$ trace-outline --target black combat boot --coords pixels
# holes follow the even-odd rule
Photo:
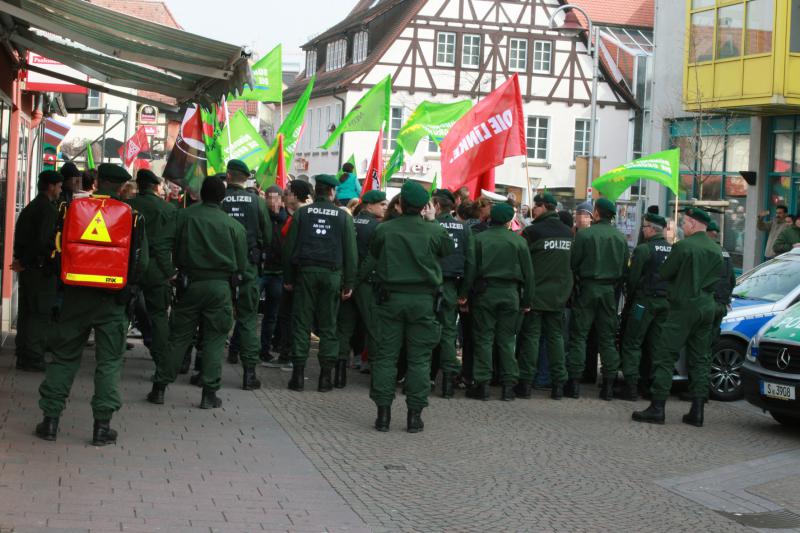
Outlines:
[[[331,377],[332,369],[330,368],[321,368],[318,383],[318,392],[328,392],[332,390],[333,386]]]
[[[564,384],[552,384],[551,389],[551,399],[556,400],[561,400],[563,397],[563,392]]]
[[[564,386],[563,391],[564,396],[571,398],[578,399],[580,398],[580,378],[571,378],[567,380]]]
[[[637,402],[639,398],[638,385],[637,383],[631,383],[626,381],[622,389],[617,397],[623,400]]]
[[[221,407],[222,403],[221,399],[216,396],[216,392],[208,388],[204,387],[202,391],[201,403],[199,407],[202,409],[212,409]]]
[[[42,422],[36,426],[35,432],[36,436],[44,440],[51,441],[55,441],[57,436],[59,418],[45,416]]]
[[[292,375],[290,380],[288,384],[288,389],[296,391],[304,391],[304,366],[295,364],[292,369]]]
[[[407,416],[407,432],[411,433],[415,433],[422,432],[424,428],[424,424],[421,418],[421,410],[415,410],[409,409]]]
[[[704,420],[704,410],[705,398],[693,398],[689,413],[683,416],[682,419],[683,423],[684,423],[698,427],[702,427]]]
[[[442,377],[441,390],[441,394],[442,398],[454,398],[455,387],[454,376],[451,374],[443,373]]]
[[[231,364],[238,364],[239,360],[239,352],[229,348],[227,359],[227,362]]]
[[[520,381],[514,386],[513,391],[516,397],[524,399],[530,399],[531,395],[532,387],[530,382],[524,381]]]
[[[186,352],[179,370],[179,374],[184,375],[188,373],[191,367],[191,355],[192,351],[190,347]]]
[[[599,398],[606,401],[613,401],[613,392],[614,378],[607,377],[603,379],[600,392]]]
[[[165,393],[166,385],[153,383],[151,392],[147,396],[147,401],[151,403],[159,405],[163,405],[165,401]]]
[[[509,384],[502,384],[501,401],[514,401],[515,397],[514,385]]]
[[[253,367],[243,367],[243,382],[242,389],[248,391],[257,390],[261,388],[261,381],[257,378],[255,368]]]
[[[466,395],[469,398],[481,400],[488,401],[490,396],[489,391],[488,382],[482,382],[480,383],[475,383],[467,390]]]
[[[650,406],[643,411],[637,411],[632,414],[633,421],[664,425],[665,421],[665,400],[652,400]]]
[[[190,377],[189,382],[191,385],[198,386],[202,386],[202,381],[201,372],[199,371],[191,376]]]
[[[334,386],[336,388],[345,388],[347,383],[347,360],[338,360],[335,367]]]
[[[381,432],[388,432],[389,430],[391,418],[391,406],[380,407],[379,405],[377,416],[375,423],[375,429]]]
[[[117,432],[110,428],[110,420],[94,420],[93,436],[92,445],[95,446],[103,446],[111,444],[116,444],[117,440]]]

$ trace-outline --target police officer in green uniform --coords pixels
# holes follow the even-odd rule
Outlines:
[[[621,398],[630,401],[638,401],[638,383],[641,372],[642,346],[646,343],[648,355],[651,357],[661,336],[661,331],[669,309],[667,298],[668,283],[660,277],[659,270],[671,252],[672,247],[664,238],[663,231],[667,224],[663,216],[646,212],[642,226],[643,243],[636,247],[631,257],[626,284],[626,296],[629,302],[626,306],[627,318],[621,344],[621,365],[626,384]]]
[[[723,263],[720,247],[707,235],[706,230],[711,221],[710,215],[701,209],[692,207],[685,212],[682,225],[685,238],[674,245],[669,256],[660,269],[660,276],[669,283],[668,295],[669,311],[653,359],[653,382],[651,387],[652,401],[647,410],[634,412],[632,416],[634,421],[663,424],[665,420],[665,404],[671,388],[674,365],[681,349],[685,346],[689,378],[689,391],[692,398],[691,411],[682,418],[685,423],[699,427],[703,426],[703,408],[709,389],[709,381],[711,338],[715,311],[714,288],[719,281]]]
[[[718,283],[714,286],[715,313],[712,331],[712,354],[714,345],[719,342],[721,330],[721,322],[728,312],[733,291],[736,285],[736,276],[730,254],[726,250],[722,249],[722,253],[723,263]],[[718,242],[719,228],[716,222],[712,219],[707,228],[707,234],[714,242]]]
[[[368,349],[375,346],[372,308],[374,304],[374,295],[370,279],[374,268],[374,262],[369,254],[369,244],[376,228],[385,215],[387,205],[386,194],[379,190],[371,190],[363,194],[361,211],[354,217],[353,222],[356,233],[356,244],[358,255],[358,266],[357,281],[352,298],[340,302],[337,324],[337,334],[339,341],[339,354],[334,377],[334,388],[345,388],[347,378],[346,370],[351,348],[350,340],[360,324],[364,326]]]
[[[529,399],[538,364],[540,339],[543,332],[546,338],[551,381],[551,398],[557,400],[562,398],[563,386],[567,378],[565,363],[563,331],[564,325],[564,309],[572,291],[573,279],[570,263],[573,238],[572,230],[561,221],[556,210],[557,202],[551,193],[545,192],[534,197],[533,221],[522,233],[528,244],[536,280],[536,289],[533,295],[532,312],[525,315],[519,341],[519,356],[520,380],[515,389],[515,396]]]
[[[513,387],[519,376],[518,364],[515,356],[516,338],[522,323],[524,314],[529,312],[532,304],[534,284],[534,277],[530,254],[525,240],[509,230],[509,224],[514,216],[514,210],[508,203],[492,205],[488,228],[475,236],[475,265],[474,274],[467,277],[460,292],[460,305],[467,303],[466,296],[472,288],[472,296],[469,304],[473,321],[474,365],[473,369],[474,383],[467,392],[468,397],[481,400],[489,400],[489,382],[492,377],[492,352],[495,345],[501,369],[502,401],[511,401],[515,398]]]
[[[470,227],[451,216],[455,205],[455,196],[448,189],[437,189],[432,196],[437,221],[446,230],[453,241],[455,250],[453,254],[440,260],[443,278],[441,306],[438,318],[441,325],[441,339],[438,345],[439,363],[442,370],[442,383],[441,394],[444,399],[454,397],[455,379],[461,370],[456,351],[458,306],[458,292],[463,279],[470,274],[474,266],[474,237]]]
[[[429,194],[418,182],[407,181],[400,190],[401,215],[379,225],[370,244],[370,252],[376,263],[375,273],[377,285],[376,328],[380,341],[374,354],[370,353],[371,382],[370,396],[377,406],[376,430],[384,432],[389,430],[397,376],[397,364],[401,348],[405,346],[407,353],[407,367],[405,383],[407,414],[407,431],[414,434],[424,429],[421,413],[428,403],[431,355],[440,338],[440,326],[436,318],[437,291],[442,284],[442,275],[439,259],[453,254],[454,246],[446,231],[434,221],[435,211],[429,204]]]
[[[222,401],[215,395],[221,385],[221,367],[226,338],[233,323],[233,303],[237,289],[251,281],[254,271],[249,264],[246,232],[243,227],[221,209],[220,205],[226,193],[224,181],[217,177],[207,177],[201,186],[201,202],[179,211],[176,223],[176,234],[173,258],[179,273],[176,280],[177,300],[172,312],[168,345],[164,357],[158,361],[152,389],[146,400],[155,404],[163,404],[166,386],[174,382],[185,353],[190,346],[198,326],[202,327],[200,381],[203,387],[200,408],[207,409],[220,407]]]
[[[248,255],[247,274],[239,292],[236,310],[237,330],[237,338],[240,349],[239,357],[243,368],[243,380],[242,389],[247,390],[255,390],[260,388],[261,384],[256,375],[256,367],[260,360],[260,337],[258,333],[258,305],[260,293],[258,282],[259,272],[262,261],[262,253],[269,245],[271,237],[271,222],[265,204],[257,193],[247,190],[244,185],[250,177],[250,171],[246,164],[239,160],[230,160],[227,166],[227,190],[221,206],[226,213],[244,227],[247,235]],[[236,363],[236,352],[232,350],[229,362]]]
[[[36,435],[45,440],[55,440],[60,416],[63,410],[76,374],[80,366],[81,357],[91,331],[95,331],[95,389],[91,404],[94,418],[93,445],[100,446],[116,443],[117,432],[109,426],[113,413],[121,408],[119,385],[129,319],[127,309],[132,294],[128,288],[118,291],[66,285],[63,294],[63,304],[58,313],[58,317],[53,336],[47,343],[53,354],[53,361],[47,365],[45,378],[39,389],[40,397],[39,405],[44,414],[44,420],[36,428]],[[118,200],[123,184],[132,178],[125,169],[113,164],[105,163],[98,166],[98,185],[94,196],[109,196]],[[132,250],[131,257],[139,263],[131,266],[135,276],[129,280],[129,285],[136,283],[148,266],[148,245],[143,220],[139,218],[137,235],[134,240],[139,248]]]
[[[50,329],[52,308],[55,302],[57,281],[56,266],[51,259],[58,210],[54,202],[60,196],[63,175],[54,171],[44,171],[39,174],[37,186],[39,193],[20,213],[15,227],[12,270],[18,273],[18,294],[17,331],[15,342],[16,368],[25,371],[44,371],[46,342]]]
[[[593,323],[596,328],[604,376],[600,397],[605,400],[611,400],[613,396],[613,382],[619,367],[619,356],[616,346],[616,336],[618,325],[616,291],[623,279],[629,255],[627,243],[624,237],[612,223],[616,211],[614,203],[604,198],[595,201],[593,213],[593,225],[577,233],[573,244],[571,263],[576,282],[577,294],[573,301],[568,363],[569,379],[563,393],[575,399],[580,396],[579,386],[585,363],[586,342]]]
[[[153,334],[149,349],[151,356],[156,363],[163,356],[169,336],[168,313],[172,292],[168,281],[175,274],[172,259],[172,249],[174,248],[176,208],[162,199],[159,192],[163,179],[155,175],[151,170],[143,169],[137,172],[136,180],[138,188],[138,195],[126,201],[130,206],[145,217],[149,248],[149,264],[140,283],[141,295],[144,299],[147,316]]]
[[[327,392],[333,389],[331,375],[339,356],[339,342],[336,322],[340,300],[348,300],[352,296],[358,260],[355,231],[352,217],[333,203],[338,180],[332,175],[316,175],[315,180],[315,200],[312,204],[302,207],[295,212],[287,238],[285,251],[284,286],[293,292],[292,332],[293,338],[292,356],[293,372],[288,388],[299,392],[304,389],[304,371],[309,352],[312,323],[316,320],[319,339],[318,356],[321,368],[318,383],[318,392]]]

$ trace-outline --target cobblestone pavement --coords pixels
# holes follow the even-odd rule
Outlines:
[[[290,373],[276,369],[258,369],[266,388],[255,393],[239,391],[240,369],[225,363],[223,409],[212,412],[198,410],[199,390],[186,384],[186,375],[167,391],[167,405],[160,409],[144,402],[152,365],[139,345],[126,359],[123,381],[125,405],[112,424],[121,431],[119,445],[100,449],[89,446],[92,351],[88,350],[56,443],[44,443],[31,434],[40,414],[36,404],[40,375],[15,372],[8,347],[0,353],[0,531],[215,531],[530,531],[534,532],[623,531],[754,531],[714,511],[750,512],[751,508],[735,499],[723,504],[703,493],[703,483],[729,475],[738,479],[737,489],[775,509],[799,512],[800,431],[787,430],[745,404],[710,403],[706,412],[706,428],[698,429],[679,423],[688,405],[671,400],[665,427],[631,423],[632,403],[599,401],[595,387],[585,387],[585,399],[555,402],[538,390],[532,400],[497,401],[498,389],[490,402],[432,397],[430,407],[423,412],[425,432],[415,435],[406,434],[404,397],[398,395],[389,434],[372,430],[376,410],[367,395],[368,377],[350,371],[348,388],[323,394],[316,392],[317,367],[310,361],[305,393],[285,390]],[[759,461],[787,468],[759,477]]]

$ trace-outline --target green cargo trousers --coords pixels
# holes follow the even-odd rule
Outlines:
[[[572,324],[570,333],[569,352],[567,363],[567,368],[570,378],[579,379],[583,374],[586,362],[586,344],[592,325],[596,327],[598,344],[604,376],[613,380],[619,368],[620,358],[616,346],[616,336],[618,327],[617,304],[614,285],[609,283],[598,283],[587,280],[582,280],[580,288],[580,294],[573,303],[572,312]]]
[[[305,366],[309,354],[312,323],[316,323],[319,340],[318,356],[321,367],[327,369],[335,366],[339,353],[339,340],[337,336],[337,318],[339,305],[341,300],[342,272],[312,268],[307,269],[301,268],[297,275],[293,293],[292,328],[293,345],[291,358],[294,365]]]
[[[721,325],[722,321],[728,312],[728,305],[721,303],[715,301],[715,311],[712,329],[712,340],[711,344],[712,348],[712,356],[713,354],[713,347],[719,342],[721,333]]]
[[[142,294],[151,324],[152,334],[152,340],[149,349],[151,357],[156,364],[164,355],[167,345],[169,337],[169,308],[171,301],[171,288],[166,282],[162,284],[144,287],[142,289]]]
[[[669,305],[665,297],[636,298],[629,310],[621,345],[621,366],[626,383],[631,386],[638,384],[640,373],[640,367],[642,355],[642,347],[646,346],[649,354],[653,355],[661,338],[663,326],[669,311]],[[644,307],[643,311],[637,309],[636,305]]]
[[[430,390],[430,371],[432,350],[440,339],[440,326],[434,314],[434,294],[389,292],[387,300],[376,305],[375,333],[380,342],[376,347],[376,352],[370,352],[371,383],[369,395],[378,407],[390,407],[395,395],[398,360],[401,348],[406,347],[407,367],[405,382],[406,404],[409,409],[420,410],[427,407]]]
[[[501,382],[505,385],[513,384],[519,377],[518,364],[515,355],[516,339],[523,317],[520,310],[518,288],[516,284],[510,285],[491,285],[482,293],[475,296],[471,306],[473,325],[472,330],[474,351],[473,376],[476,383],[490,382],[492,375],[492,352],[495,345],[501,368]]]
[[[653,400],[667,400],[671,388],[674,366],[678,359],[680,350],[685,346],[689,380],[688,390],[692,398],[707,398],[709,391],[709,376],[711,357],[711,347],[712,329],[715,311],[713,297],[709,294],[685,302],[671,303],[653,359],[653,380],[651,391]]]
[[[58,418],[63,410],[77,372],[80,366],[81,358],[91,331],[95,332],[95,354],[96,364],[94,380],[94,393],[91,402],[94,419],[108,421],[121,406],[119,383],[129,319],[126,313],[126,304],[119,302],[118,294],[98,289],[66,286],[64,292],[64,303],[48,345],[53,354],[53,361],[47,365],[45,378],[39,389],[40,397],[39,405],[45,416]]]
[[[19,274],[17,328],[17,333],[15,339],[15,353],[18,360],[34,363],[43,363],[45,351],[47,347],[47,339],[51,329],[51,320],[52,310],[56,297],[56,287],[57,279],[55,275],[46,273],[43,268],[29,268]]]
[[[441,324],[441,337],[438,346],[439,352],[440,364],[443,374],[447,374],[454,375],[459,373],[461,369],[457,356],[456,344],[458,333],[457,326],[458,310],[457,295],[458,289],[456,280],[452,279],[445,279],[443,286],[443,294],[441,306],[441,311],[438,318]]]
[[[564,319],[564,311],[530,311],[524,318],[520,334],[520,348],[518,358],[520,381],[530,383],[534,381],[537,371],[539,356],[540,339],[543,333],[546,339],[551,381],[553,386],[561,385],[567,380],[567,374],[565,364],[564,341],[563,337]]]
[[[365,333],[366,345],[369,354],[370,347],[374,347],[375,343],[372,323],[375,319],[373,314],[374,310],[374,295],[371,284],[366,282],[359,282],[354,290],[353,296],[348,300],[340,302],[337,323],[337,336],[339,340],[339,351],[338,356],[339,360],[348,360],[351,350],[350,341],[360,324]],[[360,358],[360,353],[354,355]]]
[[[189,286],[176,302],[172,312],[169,338],[164,357],[158,362],[153,382],[162,385],[174,383],[186,352],[193,341],[199,324],[203,333],[198,352],[202,354],[201,381],[203,387],[216,391],[220,389],[222,358],[228,333],[233,325],[231,288],[229,280],[190,281]]]
[[[378,341],[376,335],[376,307],[374,289],[371,282],[364,281],[359,284],[357,291],[354,295],[354,299],[365,328],[366,334],[366,346],[368,355],[377,352]]]
[[[246,276],[247,280],[240,286],[236,310],[236,320],[239,324],[240,344],[239,357],[244,368],[254,368],[260,363],[260,357],[261,343],[258,328],[258,306],[260,295],[258,273],[255,266],[248,263]]]

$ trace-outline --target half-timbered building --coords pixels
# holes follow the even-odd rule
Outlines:
[[[347,132],[336,146],[325,152],[318,148],[341,119],[368,89],[390,74],[393,82],[392,109],[384,143],[387,158],[402,124],[422,100],[449,102],[462,99],[479,100],[504,82],[511,74],[519,73],[524,104],[528,145],[527,157],[510,158],[496,173],[498,192],[512,191],[527,202],[527,177],[536,189],[544,187],[571,197],[575,183],[575,160],[589,154],[592,59],[586,53],[586,33],[570,38],[548,28],[551,15],[561,4],[560,0],[359,0],[347,18],[303,45],[306,53],[305,69],[284,95],[289,105],[299,97],[312,75],[317,76],[304,135],[299,144],[293,174],[300,176],[333,171],[354,153],[359,173],[366,169],[378,134],[374,132]],[[633,122],[638,107],[633,90],[613,64],[609,49],[605,46],[598,95],[596,155],[602,172],[630,159],[633,152]],[[422,142],[396,178],[430,182],[440,170],[438,147],[432,142]],[[630,0],[634,5],[644,0]]]

